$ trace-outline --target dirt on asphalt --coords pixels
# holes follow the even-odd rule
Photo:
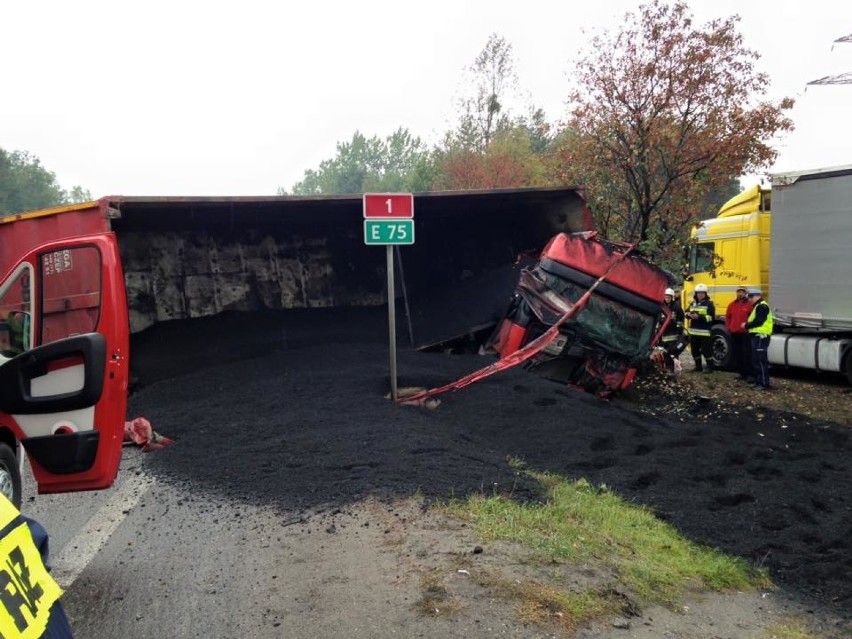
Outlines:
[[[842,410],[830,413],[834,421],[768,406],[759,396],[733,401],[708,392],[714,375],[723,388],[728,374],[713,373],[697,389],[688,378],[644,377],[627,396],[607,402],[555,384],[522,369],[510,370],[443,398],[437,410],[394,406],[385,397],[389,387],[386,318],[382,309],[314,309],[250,315],[229,314],[200,320],[161,323],[134,337],[131,355],[136,381],[128,416],[147,416],[157,431],[178,440],[176,445],[145,457],[147,468],[165,482],[279,510],[286,520],[303,524],[346,512],[366,499],[387,503],[416,497],[425,502],[483,492],[503,492],[521,500],[541,500],[540,487],[510,467],[509,459],[521,459],[531,468],[605,485],[631,501],[652,507],[658,516],[692,539],[767,568],[787,598],[847,629],[852,618],[852,432]],[[489,356],[413,352],[401,346],[398,359],[400,386],[438,387],[494,360]],[[835,397],[849,405],[848,394],[838,388]]]

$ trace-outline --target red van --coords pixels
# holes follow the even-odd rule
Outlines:
[[[114,234],[103,232],[40,243],[30,248],[37,240],[24,225],[4,225],[3,248],[14,247],[19,258],[5,270],[0,281],[0,491],[18,506],[21,501],[21,471],[24,457],[28,457],[40,494],[106,488],[114,482],[120,460],[127,398],[129,337],[125,283]]]

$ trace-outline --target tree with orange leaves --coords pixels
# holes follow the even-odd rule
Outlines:
[[[690,224],[707,216],[713,193],[722,190],[735,177],[770,167],[778,154],[772,144],[780,133],[792,130],[793,122],[783,114],[794,105],[789,97],[776,102],[765,99],[769,78],[754,68],[759,55],[745,47],[737,28],[739,16],[717,19],[697,28],[686,4],[655,0],[639,8],[638,14],[628,13],[621,28],[592,38],[588,54],[577,62],[577,88],[571,96],[572,112],[551,156],[552,177],[560,183],[585,185],[598,227],[610,239],[638,242],[646,252],[666,265],[675,264],[678,241],[686,238]]]

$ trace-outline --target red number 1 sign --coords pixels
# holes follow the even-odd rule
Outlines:
[[[364,194],[363,199],[363,212],[364,218],[413,218],[414,214],[413,199],[413,194],[393,193],[385,193],[381,194]]]

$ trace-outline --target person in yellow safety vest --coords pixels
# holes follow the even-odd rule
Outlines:
[[[669,309],[671,316],[670,321],[661,338],[661,346],[671,355],[676,358],[685,347],[678,344],[684,334],[684,327],[685,317],[684,312],[675,296],[674,290],[670,288],[666,288],[664,295],[664,306]],[[661,324],[665,319],[665,314],[661,311],[659,320]],[[681,340],[679,344],[684,344]]]
[[[752,360],[755,378],[755,390],[764,391],[769,389],[769,377],[768,348],[774,325],[774,319],[768,304],[762,297],[762,291],[756,288],[748,290],[748,297],[753,306],[752,311],[747,320],[743,325],[750,335],[751,341]]]
[[[46,532],[42,526],[33,520],[23,516],[7,498],[0,492],[0,636],[4,639],[73,639],[73,633],[59,599],[63,591],[47,571],[48,541]]]
[[[715,369],[712,357],[712,343],[711,330],[712,322],[715,316],[715,307],[708,295],[708,287],[700,282],[696,287],[692,303],[687,310],[686,315],[690,320],[688,330],[691,353],[695,361],[695,372],[711,372]],[[702,355],[707,361],[706,371],[702,365]]]

